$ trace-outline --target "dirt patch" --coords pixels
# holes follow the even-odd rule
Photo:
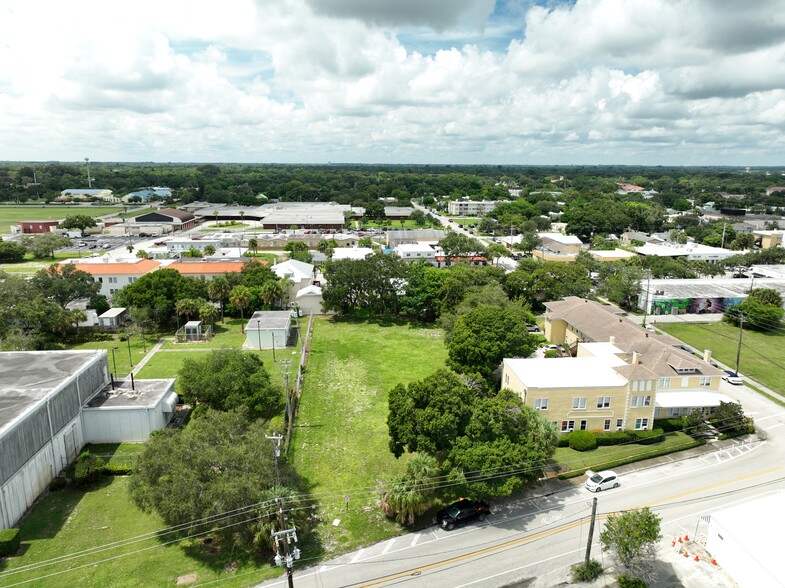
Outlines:
[[[187,574],[178,577],[176,583],[177,586],[184,586],[192,584],[196,582],[198,578],[198,574],[195,572]]]

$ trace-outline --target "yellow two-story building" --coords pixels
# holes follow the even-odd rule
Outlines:
[[[654,418],[664,418],[686,414],[697,408],[709,415],[722,401],[729,402],[734,400],[719,391],[722,371],[710,364],[710,352],[701,359],[681,347],[681,342],[666,335],[654,335],[627,319],[618,308],[572,297],[558,302],[547,303],[545,333],[550,342],[567,345],[571,351],[571,357],[554,358],[504,359],[501,385],[517,392],[525,403],[539,411],[561,432],[576,430],[606,431],[652,429]]]

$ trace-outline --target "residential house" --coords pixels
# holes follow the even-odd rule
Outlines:
[[[287,294],[287,300],[294,300],[298,292],[302,289],[311,285],[314,278],[314,265],[300,261],[290,259],[290,260],[277,264],[271,267],[272,271],[281,279],[287,279],[291,281]]]
[[[100,293],[110,299],[114,294],[125,286],[132,283],[149,272],[159,269],[162,263],[149,259],[137,259],[131,262],[111,262],[105,257],[98,261],[92,262],[81,261],[76,263],[72,260],[64,263],[72,263],[76,269],[90,274],[100,285]]]
[[[532,251],[532,257],[544,261],[567,262],[574,262],[577,258],[578,253],[582,250],[583,244],[577,236],[558,233],[538,233],[539,243],[536,248]]]

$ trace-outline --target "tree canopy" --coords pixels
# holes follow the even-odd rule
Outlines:
[[[52,265],[37,272],[32,279],[34,285],[43,296],[53,299],[63,308],[69,303],[81,298],[92,298],[97,295],[101,285],[94,281],[92,276],[86,272],[79,270],[72,263],[63,265]]]
[[[233,349],[229,350],[215,350],[198,359],[186,358],[178,374],[181,394],[184,400],[200,409],[206,407],[226,411],[244,407],[252,417],[271,417],[279,411],[284,399],[283,388],[273,383],[259,356]]]
[[[343,314],[350,315],[363,311],[378,315],[396,315],[399,310],[399,291],[403,289],[407,267],[406,262],[395,256],[378,253],[361,260],[344,259],[331,261],[325,264],[324,271],[327,283],[323,288],[323,307],[325,311],[333,310]]]
[[[603,549],[610,552],[612,556],[616,561],[623,575],[641,580],[647,580],[653,569],[656,558],[656,544],[662,537],[660,530],[661,517],[651,511],[647,506],[642,509],[633,510],[617,514],[610,514],[605,522],[604,528],[600,535],[600,539]]]
[[[458,317],[447,345],[449,358],[448,365],[460,373],[478,373],[484,377],[490,377],[505,357],[527,357],[533,353],[537,345],[537,340],[526,330],[526,325],[531,319],[531,315],[521,308],[510,305],[504,308],[482,305]]]
[[[554,450],[555,431],[536,411],[524,405],[516,393],[506,389],[496,393],[486,390],[479,381],[442,369],[421,381],[412,382],[407,386],[400,384],[390,391],[388,422],[391,450],[397,458],[405,452],[425,452],[435,456],[454,483],[475,494],[486,496],[507,495],[522,488],[526,481],[536,479]],[[496,472],[492,477],[488,471]]]
[[[77,214],[68,216],[59,224],[60,228],[69,229],[78,229],[82,232],[88,228],[97,226],[94,217],[87,215]]]
[[[146,512],[155,511],[168,526],[183,525],[180,535],[211,530],[229,544],[242,551],[250,552],[262,549],[271,554],[270,529],[278,530],[277,507],[273,499],[280,496],[285,500],[290,521],[300,530],[310,528],[309,509],[298,508],[299,481],[285,460],[279,460],[278,473],[281,483],[277,488],[273,441],[264,437],[269,431],[264,420],[250,420],[244,411],[222,412],[209,410],[180,430],[165,429],[152,436],[136,463],[129,485],[132,500]]]

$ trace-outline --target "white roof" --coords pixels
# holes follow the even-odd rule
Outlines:
[[[635,251],[642,255],[651,255],[665,257],[706,255],[710,255],[720,257],[727,257],[738,254],[739,252],[705,245],[696,243],[681,244],[659,243],[646,243],[645,245],[635,248]]]
[[[297,260],[289,260],[273,266],[272,265],[272,270],[280,278],[286,277],[298,280],[309,278],[312,274],[314,266],[311,264]]]
[[[314,285],[310,285],[301,289],[296,293],[295,298],[296,299],[306,296],[322,296],[322,289],[318,286]]]
[[[733,398],[721,393],[703,390],[699,391],[663,391],[657,392],[655,399],[655,406],[661,408],[687,408],[716,407],[720,405],[720,402],[736,402]]]
[[[364,259],[369,256],[374,254],[374,250],[371,248],[365,248],[360,247],[356,248],[335,248],[332,260],[348,259],[359,260]]]
[[[126,307],[115,307],[109,309],[99,316],[99,318],[115,318],[121,315],[126,311]]]
[[[436,253],[432,245],[427,243],[417,243],[413,244],[409,243],[410,244],[400,244],[395,247],[395,250],[401,252],[410,252],[414,253],[417,252]]]
[[[538,237],[541,239],[549,239],[565,245],[582,245],[582,241],[576,236],[572,235],[567,235],[560,233],[551,232],[547,233],[538,233]]]
[[[613,343],[607,342],[585,342],[579,344],[579,348],[584,350],[594,357],[599,357],[612,356],[625,353]]]
[[[606,356],[599,357],[504,359],[504,364],[510,368],[526,387],[541,388],[573,388],[614,387],[626,385],[627,380],[612,368],[626,364],[623,360],[615,356]]]
[[[593,257],[602,259],[603,258],[633,258],[638,256],[636,254],[626,250],[616,248],[612,250],[590,250],[589,252]]]

